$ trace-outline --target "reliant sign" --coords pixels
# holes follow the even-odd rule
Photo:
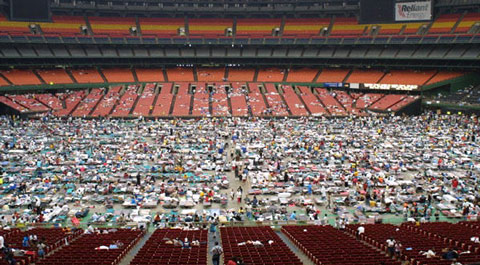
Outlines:
[[[431,20],[432,16],[432,5],[431,1],[424,1],[420,2],[411,2],[395,3],[395,21],[420,21]]]

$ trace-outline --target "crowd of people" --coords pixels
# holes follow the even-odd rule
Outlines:
[[[212,219],[219,223],[276,220],[313,222],[319,224],[333,224],[340,228],[352,222],[373,222],[392,217],[405,221],[425,222],[442,218],[475,219],[480,211],[478,191],[478,183],[480,150],[478,137],[480,129],[477,117],[465,115],[441,115],[429,112],[419,116],[358,117],[342,118],[308,117],[296,119],[228,118],[137,120],[92,119],[64,119],[48,116],[38,119],[21,119],[5,116],[0,119],[0,142],[4,147],[0,153],[1,170],[0,175],[2,209],[0,215],[2,228],[27,226],[36,223],[55,223],[62,226],[99,224],[130,225],[180,226],[195,229],[206,227]]]

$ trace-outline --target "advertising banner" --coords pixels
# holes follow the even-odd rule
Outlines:
[[[432,19],[432,5],[431,1],[418,1],[414,2],[403,2],[395,4],[395,21],[424,21]]]
[[[410,85],[390,84],[384,84],[364,83],[363,86],[364,89],[368,89],[385,90],[394,90],[411,91],[416,90],[419,88],[418,85]]]

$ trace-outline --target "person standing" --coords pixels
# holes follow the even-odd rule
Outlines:
[[[5,247],[4,244],[5,243],[4,238],[1,234],[0,236],[0,250],[1,250]]]
[[[141,185],[141,178],[140,174],[137,174],[136,179],[136,185],[139,186]]]
[[[5,259],[8,263],[10,265],[16,265],[17,263],[17,262],[14,257],[13,250],[6,244],[5,243],[3,250],[3,251],[5,255]]]
[[[220,261],[220,258],[223,253],[223,249],[219,244],[218,242],[215,242],[215,246],[210,251],[212,255],[212,261],[213,265],[219,265]]]
[[[395,246],[396,242],[394,238],[392,237],[386,240],[387,247],[387,251],[390,257],[393,257],[395,252]]]

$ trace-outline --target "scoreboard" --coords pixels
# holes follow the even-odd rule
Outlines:
[[[10,19],[20,21],[50,21],[50,10],[49,6],[50,2],[49,0],[10,0]]]
[[[395,4],[394,0],[360,0],[360,23],[364,24],[387,23],[392,23],[394,16],[394,4]]]

